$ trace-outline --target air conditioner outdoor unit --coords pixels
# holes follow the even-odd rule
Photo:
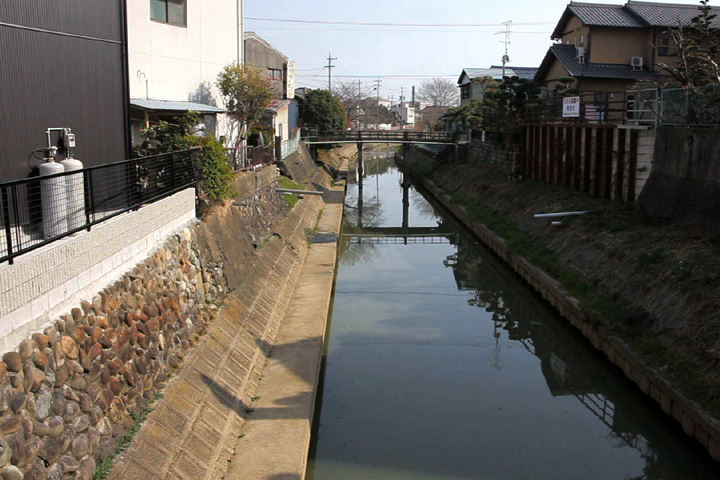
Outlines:
[[[641,70],[643,66],[643,57],[632,57],[631,60],[631,65],[634,70]]]
[[[583,47],[576,47],[576,58],[579,64],[580,63],[584,63],[585,59],[585,48]]]

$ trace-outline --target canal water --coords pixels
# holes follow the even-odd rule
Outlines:
[[[390,157],[366,155],[362,194],[357,183],[349,184],[339,266],[321,391],[319,395],[307,475],[308,480],[570,479],[597,480],[632,479],[718,479],[720,471],[705,453],[614,367],[494,256],[413,188],[403,188],[403,178]]]

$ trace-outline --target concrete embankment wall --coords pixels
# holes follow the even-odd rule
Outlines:
[[[720,234],[720,163],[718,158],[720,150],[720,128],[692,128],[662,127],[657,130],[656,145],[651,175],[643,192],[639,199],[639,204],[653,217],[667,219],[693,227],[715,235]]]
[[[204,223],[194,222],[169,235],[161,244],[147,242],[152,254],[126,268],[132,258],[120,255],[114,267],[121,274],[87,295],[41,331],[23,339],[16,351],[7,352],[0,363],[0,476],[23,474],[25,479],[66,478],[92,479],[97,461],[110,455],[133,423],[128,411],[145,407],[217,316],[218,306],[233,288],[246,287],[258,291],[252,284],[259,240],[287,211],[287,207],[275,191],[275,168],[268,169],[238,178],[236,188],[241,194],[237,200],[221,207]],[[136,213],[145,216],[130,215],[106,226],[110,233],[99,227],[82,238],[98,233],[106,243],[101,250],[114,249],[126,239],[114,237],[147,238],[147,232],[168,231],[173,223],[185,218],[191,205],[194,214],[194,196],[192,190],[164,200],[168,205],[154,204]],[[60,256],[55,262],[62,264],[66,257]],[[168,215],[176,207],[177,215]]]
[[[720,428],[715,419],[701,410],[699,406],[689,401],[657,372],[638,356],[623,341],[609,335],[595,324],[583,311],[578,300],[563,290],[558,281],[511,250],[505,240],[483,225],[475,221],[463,207],[452,202],[451,198],[431,183],[416,179],[426,190],[458,218],[479,238],[547,300],[565,318],[588,338],[594,347],[606,354],[609,360],[619,367],[629,379],[636,383],[640,390],[658,403],[664,412],[674,418],[688,435],[695,438],[709,453],[716,460],[720,461]]]
[[[207,333],[187,358],[177,376],[168,386],[161,403],[151,415],[131,447],[119,460],[110,474],[109,479],[168,478],[216,479],[221,478],[257,478],[245,475],[244,465],[238,465],[236,453],[246,420],[245,415],[256,408],[255,418],[281,421],[296,417],[283,417],[283,406],[298,415],[287,403],[265,409],[257,402],[257,389],[299,280],[302,268],[309,251],[307,232],[315,227],[324,204],[320,196],[309,196],[299,202],[281,222],[273,227],[267,241],[257,248],[251,261],[238,280],[237,288],[226,298],[216,320],[207,327]],[[320,184],[329,184],[329,179],[320,173],[311,179]],[[240,474],[234,477],[226,475],[228,468],[239,468]],[[269,438],[261,438],[256,446],[262,451]],[[281,389],[283,393],[295,398],[296,393]],[[273,358],[279,358],[282,353],[274,352]],[[231,244],[222,248],[233,248]]]

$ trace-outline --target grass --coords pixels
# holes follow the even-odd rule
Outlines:
[[[287,177],[280,175],[278,178],[278,184],[280,188],[286,189],[297,190],[301,190],[305,189],[305,185],[299,184]],[[292,208],[296,205],[299,199],[296,195],[292,194],[284,194],[283,197],[288,206]]]
[[[664,373],[679,390],[715,415],[720,417],[720,383],[715,376],[706,372],[677,349],[671,347],[652,331],[652,320],[647,314],[633,307],[622,298],[599,285],[582,279],[576,272],[568,269],[544,243],[522,230],[510,216],[495,210],[483,200],[484,194],[473,195],[473,199],[458,190],[458,185],[438,178],[436,183],[452,197],[453,202],[464,206],[473,219],[483,224],[505,239],[511,249],[555,278],[567,292],[579,299],[582,307],[592,322],[604,329],[609,335],[618,337],[625,341],[648,363]],[[609,256],[620,256],[630,262],[634,262],[643,270],[671,282],[679,283],[683,290],[711,292],[720,285],[720,276],[715,272],[675,259],[660,240],[667,232],[667,228],[653,233],[651,225],[639,223],[633,206],[601,201],[577,192],[566,192],[540,182],[525,182],[518,185],[513,193],[529,208],[548,203],[548,197],[557,203],[553,211],[586,210],[595,212],[582,218],[582,228],[612,246],[607,252]],[[493,190],[493,182],[508,180],[491,178],[486,188]]]
[[[153,410],[153,404],[162,397],[162,394],[156,392],[153,398],[147,407],[140,410],[132,409],[129,413],[133,423],[126,434],[120,439],[113,454],[103,459],[96,464],[96,468],[93,476],[93,480],[104,480],[112,468],[116,457],[124,451],[130,444],[136,435],[140,430],[143,424],[149,415]]]

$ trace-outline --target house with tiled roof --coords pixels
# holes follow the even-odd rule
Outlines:
[[[699,13],[698,5],[661,3],[632,0],[623,5],[571,2],[564,11],[552,35],[557,43],[550,47],[535,77],[536,82],[544,84],[551,93],[560,84],[559,79],[563,77],[572,77],[576,79],[576,88],[586,91],[612,92],[626,90],[639,83],[652,83],[663,80],[663,73],[657,64],[664,63],[671,66],[678,60],[675,55],[676,47],[669,33],[669,29],[680,26],[688,27]],[[720,28],[720,16],[714,20],[716,27]],[[720,8],[714,8],[713,13],[720,13]]]
[[[480,79],[490,78],[500,82],[503,78],[503,66],[492,66],[489,68],[464,68],[457,82],[461,95],[461,106],[467,105],[474,100],[481,100],[487,87]],[[516,76],[521,79],[532,80],[539,69],[532,67],[523,67],[505,66],[505,77],[511,77]]]

